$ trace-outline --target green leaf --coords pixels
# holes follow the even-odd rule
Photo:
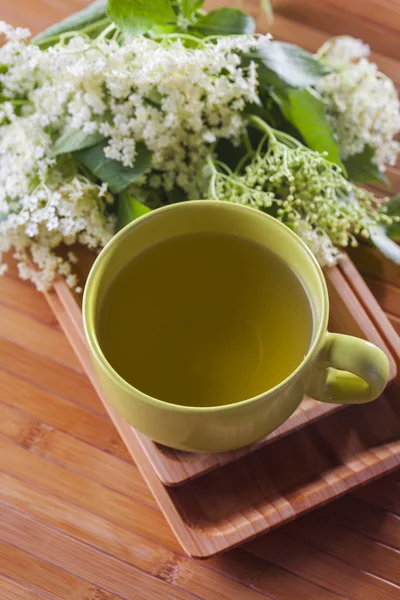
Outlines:
[[[276,42],[267,43],[257,54],[250,54],[247,56],[259,63],[259,76],[261,85],[268,87],[271,85],[278,87],[284,85],[302,88],[315,85],[320,78],[330,72],[328,68],[324,65],[310,53],[295,45],[289,43],[276,41]]]
[[[198,32],[204,37],[214,35],[252,34],[255,30],[255,24],[253,18],[240,10],[235,8],[221,8],[212,11],[201,17],[190,30]]]
[[[375,226],[370,229],[370,237],[372,242],[384,255],[395,263],[400,265],[400,246],[388,237],[385,227],[381,226]]]
[[[89,148],[81,150],[75,153],[77,160],[89,169],[98,179],[107,184],[112,193],[118,193],[122,191],[129,185],[142,176],[145,172],[151,168],[151,153],[147,148],[144,143],[137,143],[137,154],[135,163],[133,167],[126,167],[120,162],[106,157],[103,151],[108,142],[103,142]]]
[[[116,227],[118,231],[134,220],[135,220],[141,216],[146,214],[151,211],[148,207],[138,201],[127,193],[123,193],[118,196],[117,215],[117,222]]]
[[[327,118],[324,102],[311,89],[291,88],[284,94],[277,91],[278,96],[281,101],[282,110],[285,117],[300,133],[306,145],[311,149],[320,152],[326,152],[328,160],[342,167],[343,167],[340,157],[340,153],[338,144],[334,136],[333,130]]]
[[[97,144],[104,139],[104,136],[98,132],[90,134],[86,133],[81,129],[77,129],[73,128],[69,125],[67,125],[60,136],[55,142],[51,154],[55,156],[66,153],[74,152]]]
[[[180,5],[180,9],[182,13],[186,18],[190,20],[194,15],[197,10],[204,4],[204,0],[181,0]]]
[[[36,43],[41,42],[46,39],[58,36],[63,33],[80,30],[101,20],[106,18],[107,0],[95,0],[94,2],[84,9],[73,14],[60,22],[53,25],[37,35],[32,41]]]
[[[139,35],[148,31],[155,25],[165,25],[176,22],[176,15],[171,4],[170,0],[109,0],[108,5],[108,13],[111,19],[126,33],[130,35]]]
[[[356,183],[364,184],[377,182],[388,185],[388,179],[382,174],[374,160],[375,156],[375,150],[367,144],[363,150],[363,151],[347,158],[344,162],[350,180]]]
[[[390,200],[386,206],[386,214],[392,217],[396,217],[400,220],[400,194],[396,194],[398,195],[393,196]],[[388,236],[393,239],[400,240],[400,221],[396,221],[391,225],[386,226],[386,232]]]
[[[396,222],[386,227],[386,231],[387,235],[389,238],[397,241],[400,242],[400,222]]]
[[[6,221],[8,217],[8,213],[0,212],[0,223]]]
[[[386,206],[387,212],[388,215],[392,216],[396,216],[400,217],[400,193],[392,197],[389,201]]]

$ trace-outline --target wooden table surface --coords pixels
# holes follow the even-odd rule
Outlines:
[[[316,600],[389,600],[400,599],[400,471],[395,473],[255,541],[219,557],[202,562],[186,559],[96,396],[42,295],[18,279],[12,261],[9,274],[0,280],[0,600],[114,600],[159,599]],[[272,30],[278,38],[296,39],[309,49],[315,49],[326,37],[344,32],[361,37],[375,47],[377,61],[400,82],[400,0],[289,0],[275,2],[275,22]],[[0,18],[13,24],[29,26],[34,33],[85,3],[79,0],[0,0]],[[246,3],[256,13],[258,0]]]

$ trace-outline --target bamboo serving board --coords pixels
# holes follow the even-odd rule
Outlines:
[[[330,317],[330,330],[342,333],[346,333],[367,339],[382,348],[388,355],[391,365],[391,378],[396,377],[398,359],[400,355],[400,339],[351,261],[346,257],[340,266],[326,270],[325,275],[328,285],[331,306]],[[138,442],[149,460],[162,483],[172,486],[179,485],[239,458],[298,429],[340,409],[341,405],[320,403],[307,397],[296,412],[280,428],[250,447],[236,451],[214,454],[204,454],[188,453],[160,446],[144,436],[137,434]],[[81,299],[73,295],[61,281],[55,287],[58,297],[73,323],[75,330],[84,342],[80,304]],[[80,256],[81,278],[85,280],[93,259],[91,255]],[[371,319],[375,319],[376,327]]]
[[[400,338],[350,259],[346,256],[340,266],[325,271],[329,291],[331,307],[330,326],[332,331],[353,335],[367,339],[385,350],[391,362],[391,377],[395,378],[400,365]],[[237,459],[310,423],[343,407],[333,404],[324,404],[309,398],[305,398],[298,410],[280,427],[269,435],[252,446],[243,450],[216,454],[191,454],[159,446],[144,436],[139,436],[139,442],[161,481],[167,485],[180,485],[190,479],[197,477]]]
[[[244,450],[216,455],[200,455],[167,450],[155,444],[137,432],[113,410],[102,393],[92,366],[84,335],[79,302],[63,282],[57,282],[47,299],[110,416],[174,532],[188,555],[204,558],[225,550],[281,524],[397,467],[400,463],[400,399],[389,393],[373,403],[340,411],[336,405],[321,405],[307,398],[299,412],[271,436]],[[368,311],[374,298],[350,260],[346,259],[344,264],[325,273],[331,297],[331,329],[354,334],[375,342],[388,353],[393,380],[400,352],[394,358],[388,349],[387,338],[394,338],[392,327],[379,307],[378,321],[383,326],[379,332],[369,317]],[[351,285],[346,276],[346,271],[354,276]],[[362,306],[358,298],[365,299]]]
[[[386,258],[374,248],[367,246],[362,246],[351,250],[351,256],[364,279],[373,293],[378,303],[383,309],[397,334],[400,335],[400,266],[394,263]],[[393,339],[396,341],[396,335]]]

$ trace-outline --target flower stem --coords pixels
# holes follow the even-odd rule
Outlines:
[[[62,39],[66,39],[78,35],[84,35],[103,27],[105,27],[112,23],[108,16],[79,30],[77,30],[66,32],[45,38],[37,41],[33,41],[32,43],[40,47],[46,47],[56,43]]]
[[[255,127],[261,131],[270,135],[274,136],[274,130],[262,119],[256,115],[249,115],[248,119],[250,123],[251,124]]]
[[[279,139],[279,140],[284,142],[288,146],[292,148],[301,147],[304,146],[300,142],[290,135],[282,131],[273,128],[268,125],[264,120],[259,117],[255,115],[250,115],[247,120],[255,127],[261,131],[267,134],[269,138]]]
[[[254,152],[249,136],[247,130],[245,130],[243,137],[243,141],[246,148],[248,154],[250,154]]]
[[[104,38],[116,29],[117,29],[117,25],[114,24],[116,23],[111,23],[99,34],[98,39],[100,40]]]
[[[155,34],[149,34],[151,38],[156,40],[171,39],[181,39],[188,40],[194,42],[198,45],[205,46],[204,40],[200,38],[185,33],[175,32],[177,33]]]

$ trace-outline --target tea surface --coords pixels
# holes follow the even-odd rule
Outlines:
[[[274,253],[255,243],[233,235],[201,233],[181,236],[162,242],[142,252],[116,276],[100,307],[98,327],[99,341],[106,358],[118,373],[135,387],[153,397],[171,403],[192,406],[214,406],[238,402],[266,391],[282,381],[301,363],[310,345],[313,332],[312,310],[306,291],[296,274]]]

